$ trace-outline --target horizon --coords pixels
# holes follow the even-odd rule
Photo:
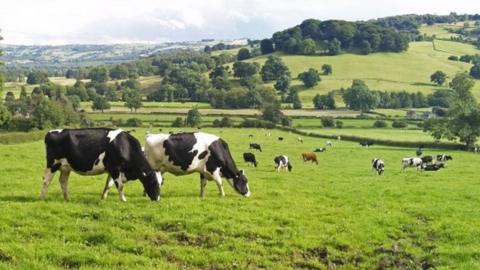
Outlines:
[[[398,15],[419,14],[447,15],[452,12],[459,14],[474,14],[480,12],[480,3],[471,3],[467,0],[460,0],[454,3],[443,1],[408,1],[394,0],[387,3],[377,0],[368,0],[360,3],[344,0],[332,2],[308,0],[302,0],[294,2],[278,1],[274,5],[262,0],[236,1],[207,0],[200,3],[189,0],[181,0],[174,3],[150,0],[141,0],[134,2],[123,0],[118,1],[108,0],[97,3],[93,0],[87,0],[78,5],[73,1],[50,0],[38,2],[30,0],[20,0],[6,2],[0,11],[0,24],[1,34],[4,38],[2,45],[40,45],[44,46],[75,45],[160,44],[170,42],[195,42],[204,39],[224,40],[269,38],[275,32],[299,24],[306,19],[362,21]]]

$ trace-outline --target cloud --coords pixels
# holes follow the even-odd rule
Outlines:
[[[412,0],[366,0],[362,1],[348,0],[323,1],[319,0],[298,0],[294,1],[280,0],[275,1],[263,0],[205,0],[201,1],[189,0],[163,1],[153,0],[41,0],[4,0],[0,12],[0,27],[6,43],[19,44],[43,44],[153,42],[196,40],[203,38],[230,39],[240,37],[259,38],[271,36],[273,32],[295,25],[308,18],[360,20],[409,13],[422,13],[447,14],[452,11],[466,13],[480,10],[480,2],[467,0],[445,1],[426,0],[422,1]]]

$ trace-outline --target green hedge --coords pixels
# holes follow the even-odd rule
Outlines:
[[[46,133],[46,131],[40,130],[41,131],[21,132],[10,132],[0,133],[0,144],[16,144],[41,140],[43,140]]]
[[[432,143],[421,141],[416,142],[414,141],[397,141],[378,139],[368,138],[349,135],[342,135],[341,140],[351,141],[358,142],[368,141],[378,145],[382,145],[400,147],[407,147],[416,148],[420,145],[422,145],[426,148],[444,149],[453,150],[466,150],[464,145],[456,143],[448,143],[440,142],[442,143],[430,142]],[[276,127],[280,130],[287,131],[298,134],[303,136],[307,136],[316,138],[337,139],[338,136],[334,135],[325,135],[316,133],[301,131],[294,128],[282,127]]]

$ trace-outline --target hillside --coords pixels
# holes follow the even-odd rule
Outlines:
[[[328,76],[322,76],[322,81],[316,87],[301,92],[300,97],[307,106],[311,106],[311,100],[317,94],[325,93],[332,90],[350,86],[353,79],[363,79],[371,89],[379,90],[396,91],[404,90],[414,92],[418,91],[429,93],[436,89],[442,88],[430,83],[430,75],[437,70],[442,70],[451,77],[457,72],[470,70],[471,65],[461,62],[448,61],[448,56],[453,55],[473,54],[480,53],[474,46],[451,41],[435,40],[436,50],[432,47],[432,42],[411,42],[407,52],[397,53],[376,53],[368,55],[344,54],[333,56],[307,56],[278,54],[288,66],[294,78],[300,73],[312,67],[321,70],[322,64],[329,64],[333,66],[333,74]],[[261,56],[247,60],[263,64],[268,56]],[[480,99],[480,84],[476,84],[474,91],[476,97]],[[300,81],[294,80],[292,85],[301,85]]]

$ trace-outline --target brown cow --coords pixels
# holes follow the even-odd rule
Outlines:
[[[312,163],[314,162],[318,165],[317,157],[315,153],[313,152],[305,152],[307,153],[302,153],[302,157],[304,162],[308,161],[312,161]]]

